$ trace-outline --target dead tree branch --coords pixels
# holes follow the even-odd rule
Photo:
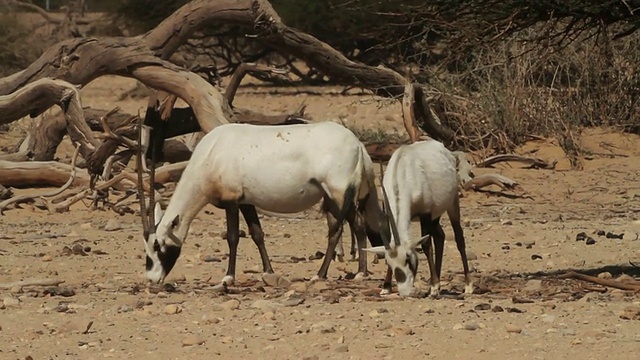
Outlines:
[[[32,200],[36,198],[43,198],[57,196],[63,192],[71,186],[76,177],[76,162],[78,155],[80,147],[77,146],[73,155],[72,160],[70,166],[71,170],[70,173],[69,178],[65,184],[58,189],[51,191],[46,192],[42,194],[36,195],[27,195],[17,196],[6,200],[0,203],[0,215],[2,215],[4,211],[8,206],[12,204],[21,203]]]
[[[520,162],[524,163],[529,164],[529,168],[554,169],[557,163],[555,159],[550,163],[538,158],[529,157],[513,154],[502,154],[489,157],[475,166],[480,168],[485,167],[491,167],[495,164],[501,162]]]
[[[631,291],[640,292],[640,284],[630,284],[610,279],[603,279],[596,277],[571,271],[563,275],[560,275],[559,278],[564,279],[575,279],[589,282],[597,284],[622,290],[626,290]]]

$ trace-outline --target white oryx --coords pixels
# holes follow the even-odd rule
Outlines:
[[[398,291],[403,296],[411,294],[417,271],[418,255],[415,249],[419,244],[427,256],[431,277],[431,297],[439,294],[441,272],[445,235],[440,223],[440,218],[446,211],[452,225],[456,243],[462,259],[465,278],[465,293],[472,293],[473,287],[469,272],[465,248],[465,241],[460,221],[457,166],[457,158],[441,143],[433,139],[399,147],[392,155],[383,178],[383,197],[385,204],[385,211],[389,217],[393,239],[388,246],[378,246],[365,250],[384,255],[388,266],[383,292],[388,292],[391,287],[392,273],[397,283]],[[416,216],[420,219],[422,239],[412,239],[410,233],[411,219]],[[430,237],[434,240],[436,257],[434,266]]]
[[[320,122],[315,124],[264,126],[241,124],[227,124],[219,126],[204,136],[196,147],[165,211],[155,204],[155,220],[151,219],[145,229],[146,277],[153,282],[162,282],[177,261],[191,222],[207,203],[225,209],[229,250],[228,270],[222,281],[232,285],[235,275],[237,249],[239,238],[239,210],[243,214],[253,240],[259,249],[264,273],[273,272],[264,242],[264,236],[256,211],[256,207],[276,213],[292,213],[306,210],[323,198],[329,226],[329,239],[327,251],[317,277],[325,278],[335,251],[345,218],[355,231],[360,251],[358,271],[362,274],[367,274],[366,254],[363,250],[367,235],[374,246],[384,243],[379,228],[384,218],[377,197],[372,163],[363,145],[353,133],[344,126],[330,122]],[[389,234],[387,229],[385,242],[389,243]]]

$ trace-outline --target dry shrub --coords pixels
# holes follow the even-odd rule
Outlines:
[[[457,132],[458,146],[468,149],[485,149],[497,152],[509,152],[533,136],[549,136],[556,137],[569,156],[577,158],[581,151],[578,144],[580,128],[596,126],[614,127],[627,132],[640,133],[640,126],[635,120],[640,110],[638,106],[639,80],[636,69],[640,56],[640,33],[611,42],[605,37],[589,38],[589,34],[584,34],[585,40],[573,42],[563,49],[555,49],[538,44],[528,44],[522,41],[522,36],[516,35],[498,46],[477,48],[470,57],[470,63],[464,65],[465,71],[457,73],[429,68],[432,86],[442,94],[435,109],[442,122]],[[576,159],[575,166],[580,166]]]

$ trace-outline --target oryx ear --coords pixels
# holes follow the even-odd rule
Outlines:
[[[376,247],[366,248],[362,249],[364,250],[371,253],[375,253],[375,254],[384,256],[386,254],[384,246],[374,246]]]
[[[161,220],[163,215],[164,215],[164,211],[163,211],[159,202],[157,202],[155,203],[154,212],[154,216],[156,224],[153,225],[155,225],[159,224]]]
[[[431,241],[431,235],[426,235],[418,239],[415,243],[413,247],[421,246],[421,245],[427,241]]]

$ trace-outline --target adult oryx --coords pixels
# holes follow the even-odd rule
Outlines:
[[[329,238],[327,251],[317,277],[326,278],[345,219],[355,231],[360,251],[358,271],[364,275],[367,271],[366,254],[363,250],[366,234],[374,246],[389,242],[388,228],[381,234],[379,225],[384,223],[376,192],[372,162],[358,138],[344,126],[330,122],[320,122],[315,124],[266,126],[242,124],[227,124],[219,126],[204,136],[196,147],[165,211],[156,203],[154,214],[145,229],[146,277],[153,282],[162,282],[176,263],[187,236],[190,224],[202,208],[208,204],[224,209],[226,214],[229,255],[227,272],[222,281],[228,284],[233,283],[236,269],[236,259],[239,236],[239,211],[244,215],[252,238],[259,250],[264,272],[273,272],[264,242],[264,236],[256,211],[256,207],[272,212],[291,213],[304,211],[323,198],[329,226]]]

